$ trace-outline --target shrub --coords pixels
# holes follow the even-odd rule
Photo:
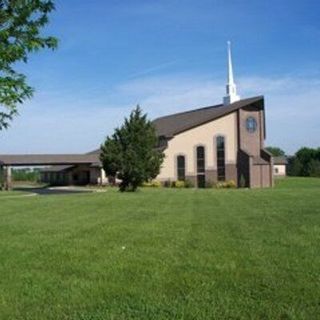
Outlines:
[[[185,188],[185,181],[179,181],[179,180],[175,182],[175,187],[178,188]]]
[[[163,187],[167,188],[171,187],[171,181],[169,180],[167,180],[163,182]]]
[[[236,188],[237,187],[235,181],[234,180],[230,180],[228,181],[227,182],[227,186],[225,187],[230,188]]]
[[[186,180],[185,181],[185,188],[194,188],[195,186],[193,181],[188,179]]]
[[[156,180],[151,180],[153,181],[145,182],[143,183],[143,187],[149,187],[158,188],[162,186],[160,181]]]
[[[230,181],[225,181],[217,182],[215,186],[217,187],[215,188],[236,188],[236,183],[232,180],[228,180]]]
[[[211,180],[207,180],[205,184],[205,187],[208,188],[213,188],[217,185]]]
[[[215,185],[216,188],[220,189],[221,188],[225,188],[226,183],[224,182],[217,182]]]
[[[162,186],[160,181],[156,180],[152,180],[151,183],[151,187],[156,188],[158,188]]]

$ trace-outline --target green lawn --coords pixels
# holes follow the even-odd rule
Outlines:
[[[5,198],[10,197],[10,198],[14,196],[22,195],[25,193],[18,191],[1,191],[0,189],[0,199],[3,198]],[[2,205],[1,207],[2,202],[0,205],[0,211],[2,207]]]
[[[208,190],[145,189],[137,193],[121,194],[112,189],[104,193],[83,194],[63,196],[45,196],[22,198],[0,198],[0,319],[91,319],[207,319],[320,319],[320,179],[301,179],[279,180],[276,188],[260,190]]]

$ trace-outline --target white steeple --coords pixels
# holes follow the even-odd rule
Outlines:
[[[231,45],[230,41],[227,42],[228,46],[228,82],[226,86],[226,95],[223,99],[223,103],[224,105],[228,105],[232,103],[240,100],[240,96],[237,95],[236,86],[234,82],[233,71],[232,63],[231,50]]]

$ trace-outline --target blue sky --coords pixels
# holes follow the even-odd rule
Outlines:
[[[50,24],[45,32],[56,36],[61,40],[57,52],[46,51],[32,55],[28,64],[19,66],[20,70],[27,74],[30,83],[36,90],[34,98],[20,107],[20,116],[15,119],[8,130],[0,132],[0,153],[72,153],[85,152],[97,148],[107,134],[112,133],[113,128],[121,123],[123,119],[138,102],[151,118],[203,106],[219,104],[225,91],[226,75],[226,40],[232,40],[235,77],[239,93],[243,98],[263,94],[266,101],[267,129],[267,144],[280,146],[290,154],[303,145],[320,147],[320,1],[272,1],[156,0],[107,0],[58,0]]]

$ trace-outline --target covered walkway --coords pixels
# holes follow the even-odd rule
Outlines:
[[[3,176],[3,181],[1,187],[7,190],[11,189],[12,185],[12,167],[42,166],[69,165],[76,165],[83,164],[87,165],[100,164],[99,154],[98,153],[90,154],[52,154],[14,155],[0,155],[0,175]]]

